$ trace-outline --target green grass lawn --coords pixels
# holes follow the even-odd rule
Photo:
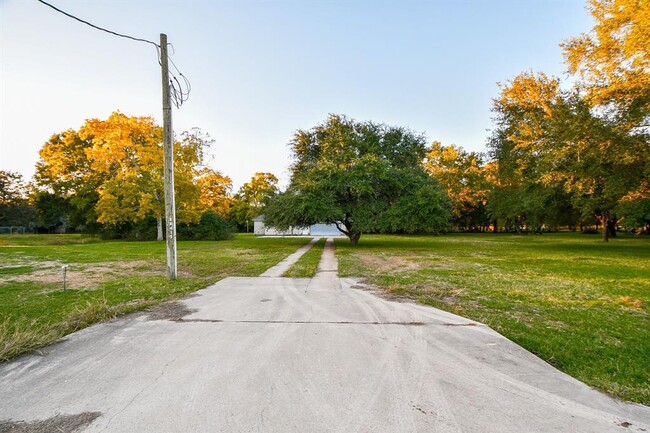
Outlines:
[[[481,321],[574,377],[622,399],[650,405],[650,239],[622,237],[605,244],[594,237],[575,234],[516,235],[472,234],[438,236],[363,236],[358,246],[352,247],[347,240],[336,240],[340,276],[361,277],[397,296],[402,296]],[[227,276],[257,276],[308,242],[308,238],[257,238],[241,234],[233,240],[216,242],[178,242],[179,280],[169,281],[165,276],[165,244],[161,242],[106,242],[93,237],[69,235],[0,236],[0,361],[44,345],[92,323],[193,292]],[[314,275],[324,244],[322,239],[285,276],[309,277]],[[69,289],[63,292],[61,266],[68,265]]]
[[[316,274],[319,262],[326,242],[326,238],[320,238],[318,242],[293,265],[288,271],[283,274],[283,277],[302,278],[312,278]]]
[[[143,308],[164,300],[177,298],[206,286],[228,276],[257,276],[310,240],[305,238],[271,238],[257,239],[250,235],[239,235],[233,240],[216,242],[200,241],[178,242],[178,280],[171,281],[166,278],[165,242],[146,242],[102,241],[93,237],[73,235],[0,235],[0,360],[8,359],[51,342],[64,335],[98,321]],[[68,265],[68,289],[63,291],[61,265]]]
[[[599,389],[626,400],[650,405],[650,238],[621,237],[604,244],[592,236],[565,233],[537,235],[475,234],[438,236],[363,236],[358,246],[352,247],[347,240],[336,240],[340,276],[361,277],[395,295],[407,297],[485,323],[563,371]]]

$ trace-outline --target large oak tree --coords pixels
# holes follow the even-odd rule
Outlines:
[[[424,169],[423,162],[427,152],[425,138],[406,129],[368,122],[359,122],[341,115],[330,115],[326,122],[311,129],[297,131],[290,143],[293,155],[290,184],[286,191],[278,195],[266,208],[266,223],[281,229],[296,226],[302,227],[317,223],[333,223],[356,245],[363,232],[437,232],[447,225],[451,212],[450,200],[445,192]]]

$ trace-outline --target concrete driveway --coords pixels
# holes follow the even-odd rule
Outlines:
[[[103,432],[561,432],[650,432],[650,407],[617,402],[562,373],[480,323],[428,307],[384,300],[351,279],[337,279],[333,248],[327,245],[318,275],[312,279],[289,279],[272,275],[254,278],[227,278],[185,300],[147,314],[134,315],[86,328],[45,349],[43,355],[28,355],[0,366],[0,421],[0,431],[62,425],[70,431]]]

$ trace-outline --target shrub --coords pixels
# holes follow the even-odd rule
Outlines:
[[[233,234],[233,228],[230,223],[226,221],[223,217],[212,211],[207,211],[202,215],[199,223],[187,224],[179,225],[177,234],[179,239],[184,240],[224,240],[232,238]]]

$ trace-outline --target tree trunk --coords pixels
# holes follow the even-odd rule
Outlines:
[[[616,230],[616,225],[617,221],[616,216],[612,218],[608,219],[606,227],[608,232],[608,236],[612,238],[613,238],[617,237]]]
[[[602,229],[602,241],[604,242],[608,242],[609,240],[608,219],[608,214],[607,212],[603,212],[599,217],[598,215],[598,220],[600,221]]]
[[[158,216],[157,219],[157,239],[158,241],[162,241],[163,239],[163,231],[162,216]]]
[[[357,245],[361,236],[361,234],[360,232],[356,233],[356,232],[354,233],[349,233],[348,236],[352,245]]]

